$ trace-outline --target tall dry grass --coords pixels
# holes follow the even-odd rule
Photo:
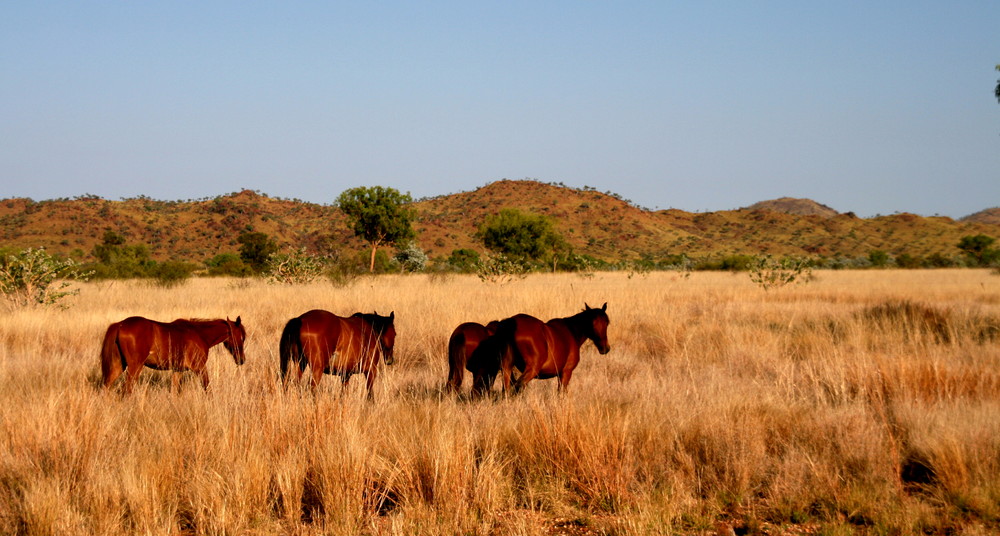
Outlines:
[[[26,309],[7,315],[0,324],[0,534],[711,534],[720,523],[742,533],[990,533],[1000,530],[1000,280],[985,271],[822,272],[807,285],[762,292],[743,275],[658,273],[631,278],[618,274],[535,276],[500,287],[470,277],[379,277],[340,287],[324,284],[290,287],[238,280],[195,280],[176,290],[123,282],[86,284],[70,310]],[[442,396],[450,330],[463,321],[486,321],[523,311],[547,319],[607,301],[612,352],[602,357],[588,344],[567,396],[558,396],[553,381],[533,381],[520,398],[474,402]],[[165,373],[145,370],[133,397],[99,390],[98,348],[106,325],[132,314],[165,320],[181,317],[242,317],[248,328],[247,363],[239,368],[221,348],[210,354],[211,391],[190,380],[175,394]],[[278,338],[285,321],[315,307],[343,314],[359,311],[397,312],[396,364],[379,376],[375,403],[365,402],[363,382],[356,380],[345,390],[328,376],[318,393],[277,387]]]

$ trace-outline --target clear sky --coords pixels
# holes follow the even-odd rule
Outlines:
[[[781,196],[804,197],[863,216],[901,212],[959,217],[1000,204],[1000,105],[993,95],[1000,61],[1000,1],[623,1],[383,2],[43,1],[0,4],[0,198],[29,197],[37,200],[95,194],[110,200],[141,195],[168,201],[212,197],[247,188],[275,196],[329,204],[346,188],[362,185],[392,186],[417,198],[471,190],[500,178],[529,178],[615,192],[641,206],[696,211],[733,209]]]

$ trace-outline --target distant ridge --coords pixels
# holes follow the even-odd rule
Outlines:
[[[416,242],[431,258],[446,259],[456,248],[486,252],[474,233],[487,217],[507,207],[550,217],[572,251],[608,261],[686,255],[692,258],[716,258],[737,254],[764,254],[856,259],[867,257],[871,251],[880,250],[893,255],[958,257],[957,245],[963,236],[982,234],[1000,238],[1000,208],[985,210],[958,221],[945,217],[927,217],[906,213],[866,218],[839,212],[809,199],[780,198],[737,210],[695,213],[677,209],[650,211],[612,193],[530,180],[496,180],[472,191],[441,195],[414,202]],[[129,244],[144,244],[153,259],[203,262],[218,254],[237,252],[241,232],[262,231],[275,239],[283,250],[302,248],[322,254],[349,255],[365,251],[366,244],[355,237],[338,207],[272,197],[255,191],[245,190],[209,199],[163,202],[142,196],[113,202],[92,195],[38,202],[28,199],[0,199],[0,250],[39,246],[84,261],[93,260],[94,246],[101,243],[107,230],[123,236]]]
[[[827,206],[806,198],[800,198],[783,197],[773,200],[762,201],[741,209],[750,211],[759,210],[763,210],[801,216],[819,216],[831,218],[839,215],[839,212]]]
[[[1000,207],[995,207],[980,211],[962,218],[958,221],[969,223],[977,223],[991,225],[1000,225]]]

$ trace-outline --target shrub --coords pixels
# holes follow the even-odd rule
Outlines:
[[[289,253],[277,253],[270,255],[266,270],[267,277],[270,282],[288,284],[301,284],[313,282],[323,274],[327,264],[323,258],[307,253],[305,248]]]
[[[221,253],[204,262],[208,268],[208,274],[212,276],[235,276],[242,277],[251,275],[251,270],[237,254],[231,253]]]
[[[879,268],[883,268],[887,266],[890,262],[890,256],[885,251],[881,250],[871,250],[868,255],[868,259],[872,267]]]
[[[445,263],[456,271],[464,273],[472,273],[477,271],[478,264],[480,260],[480,256],[477,251],[470,249],[463,248],[453,250]]]
[[[479,261],[477,264],[476,275],[484,282],[498,284],[506,283],[516,279],[523,279],[531,269],[526,263],[513,260],[501,254],[498,254]]]
[[[414,242],[409,242],[398,251],[393,259],[399,264],[402,271],[416,272],[423,271],[427,265],[429,260],[427,254]]]
[[[807,259],[789,258],[784,258],[780,260],[775,260],[769,256],[756,259],[749,271],[750,280],[765,290],[782,287],[789,284],[801,281],[811,276],[811,268],[810,263]]]
[[[68,296],[77,294],[79,290],[66,290],[71,284],[70,280],[86,281],[90,276],[91,272],[81,272],[76,262],[70,259],[61,260],[49,255],[43,248],[35,249],[29,248],[0,259],[0,292],[15,308],[30,305],[53,305]]]
[[[178,286],[188,281],[197,269],[197,266],[191,263],[180,261],[164,261],[153,266],[149,271],[151,276],[158,285],[165,287],[173,287]]]

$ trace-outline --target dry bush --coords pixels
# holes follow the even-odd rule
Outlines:
[[[745,278],[701,272],[682,279],[660,273],[629,279],[626,274],[598,274],[585,280],[571,275],[536,275],[498,287],[461,274],[444,280],[421,276],[362,277],[347,285],[274,286],[255,281],[195,280],[179,290],[119,282],[85,284],[72,310],[26,309],[7,316],[0,329],[0,534],[709,534],[721,525],[741,533],[989,533],[1000,529],[1000,352],[995,340],[977,335],[1000,315],[995,278],[975,270],[826,272],[808,286],[761,291]],[[447,336],[462,321],[484,322],[524,311],[548,319],[608,301],[612,352],[600,357],[588,342],[568,394],[558,397],[553,381],[534,381],[520,397],[473,401],[445,396]],[[132,397],[100,390],[97,352],[106,325],[134,314],[155,318],[241,316],[248,327],[247,364],[237,368],[224,350],[214,349],[209,360],[210,392],[189,380],[174,394],[166,373],[146,370]],[[315,394],[303,385],[282,390],[277,377],[277,342],[285,321],[315,307],[338,313],[396,311],[398,363],[379,374],[376,402],[366,403],[363,382],[353,381],[345,388],[328,376]]]

